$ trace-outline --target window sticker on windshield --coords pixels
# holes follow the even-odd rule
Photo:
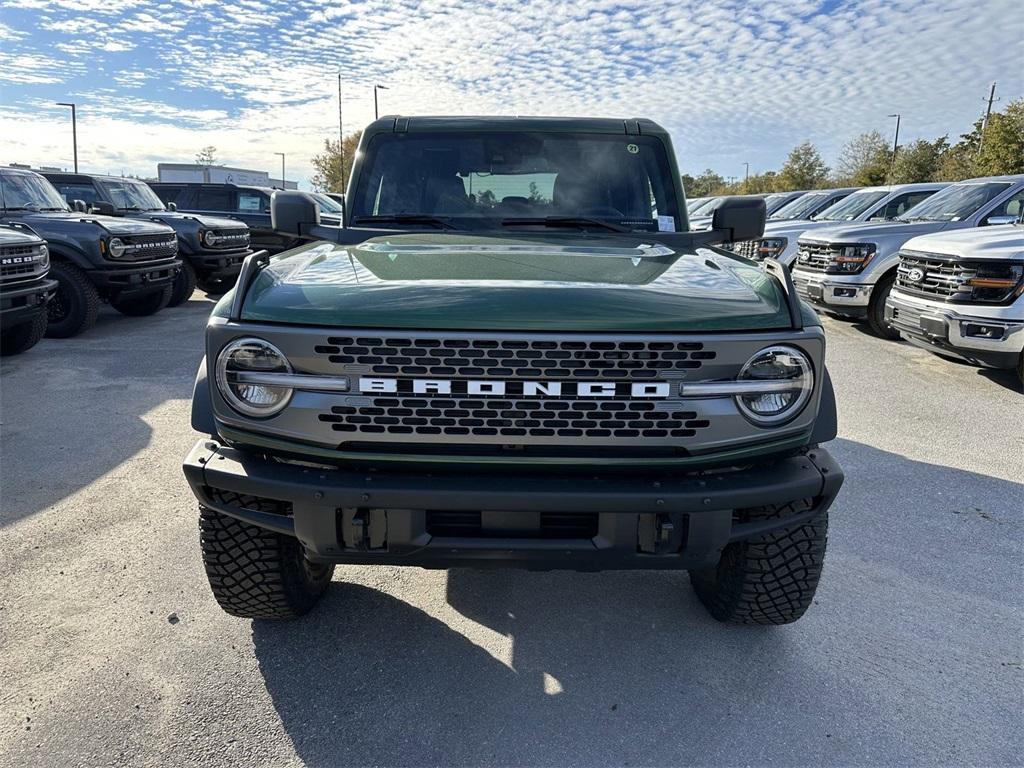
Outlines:
[[[675,232],[675,221],[674,216],[658,215],[658,231],[665,232]]]
[[[626,144],[626,150],[631,154],[636,154],[639,152],[639,148],[637,144],[633,143]]]

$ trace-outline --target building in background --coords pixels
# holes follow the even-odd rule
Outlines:
[[[298,182],[285,180],[282,186],[282,180],[274,178],[264,171],[236,168],[226,166],[179,163],[159,163],[157,167],[158,171],[158,181],[163,182],[194,183],[232,183],[240,185],[298,189]]]

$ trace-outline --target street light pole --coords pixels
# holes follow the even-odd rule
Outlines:
[[[285,175],[285,153],[279,152],[273,153],[281,157],[281,165],[282,183],[281,188],[284,189],[286,188]]]
[[[749,162],[744,162],[745,169],[744,184],[746,185],[749,179],[749,169],[750,165]]]
[[[339,122],[339,144],[340,166],[341,186],[340,191],[343,195],[346,189],[345,180],[345,164],[344,141],[342,106],[342,84],[341,73],[339,70],[338,77],[338,100]]]
[[[898,149],[898,143],[900,127],[901,117],[899,113],[887,115],[891,118],[896,118],[896,123],[894,140],[890,168],[890,176],[894,166]]]
[[[77,142],[76,107],[75,103],[56,103],[56,105],[70,107],[71,109],[73,136],[73,146],[74,168],[74,172],[78,174]]]
[[[387,86],[376,84],[374,87],[374,97],[375,115],[375,119],[379,118],[378,97],[378,90],[388,90]]]

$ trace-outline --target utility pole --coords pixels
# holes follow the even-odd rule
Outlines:
[[[993,103],[1000,100],[995,97],[996,82],[992,82],[989,94],[987,98],[982,100],[987,102],[986,111],[982,123],[980,134],[978,153],[980,154],[984,143],[985,134],[989,123]]]
[[[387,90],[389,87],[382,85],[374,85],[374,97],[375,115],[375,119],[379,118],[378,99],[378,90]]]
[[[749,169],[750,165],[749,162],[744,162],[745,170],[744,181],[744,185],[746,185],[749,179]]]
[[[281,157],[281,166],[282,182],[281,189],[286,189],[285,176],[285,153],[279,152],[273,153]]]
[[[345,180],[345,165],[344,142],[343,122],[342,113],[342,84],[341,73],[339,70],[338,77],[338,101],[339,123],[339,150],[341,170],[341,188],[340,190],[343,195],[346,189]]]
[[[896,122],[895,133],[892,153],[889,172],[889,177],[891,178],[898,150],[898,143],[901,119],[901,114],[897,113],[888,115],[891,118],[896,117]]]
[[[73,140],[74,173],[78,173],[77,140],[76,111],[76,103],[56,103],[56,105],[70,107],[72,119]]]

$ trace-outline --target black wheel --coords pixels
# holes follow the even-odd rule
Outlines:
[[[306,558],[303,548],[297,539],[244,523],[200,506],[200,542],[206,573],[215,598],[223,610],[232,615],[244,618],[276,619],[300,616],[312,609],[329,585],[335,566],[310,563]]]
[[[874,287],[868,311],[868,324],[874,334],[884,339],[891,340],[899,340],[900,336],[897,330],[888,323],[884,319],[885,304],[895,281],[895,274],[893,273],[882,278]]]
[[[235,284],[236,278],[234,277],[225,278],[219,277],[208,277],[197,280],[199,289],[211,295],[221,295],[225,293]]]
[[[790,623],[800,618],[811,604],[821,573],[826,549],[828,521],[827,513],[822,513],[809,521],[728,545],[724,550],[716,567],[690,572],[691,583],[698,597],[715,619],[725,622],[774,625]],[[737,510],[736,515],[743,522],[776,518],[803,512],[810,508],[810,501],[786,505]]]
[[[1024,387],[1024,352],[1023,350],[1018,361],[1017,370],[1017,374],[1023,389]]]
[[[18,354],[27,350],[36,345],[44,337],[47,327],[47,316],[46,312],[41,312],[32,319],[7,328],[0,329],[0,355],[6,356]]]
[[[154,314],[167,306],[172,294],[172,286],[168,285],[162,289],[139,295],[135,295],[127,298],[115,297],[111,299],[110,304],[118,311],[127,316],[146,316]]]
[[[173,307],[178,306],[188,300],[192,295],[196,288],[197,278],[195,270],[189,262],[185,260],[176,276],[172,286],[171,294],[168,306]]]
[[[66,262],[53,262],[50,268],[49,277],[58,281],[58,286],[53,297],[47,305],[48,323],[46,330],[46,337],[67,338],[80,334],[95,324],[100,309],[100,296],[95,287],[83,271],[74,265]]]

